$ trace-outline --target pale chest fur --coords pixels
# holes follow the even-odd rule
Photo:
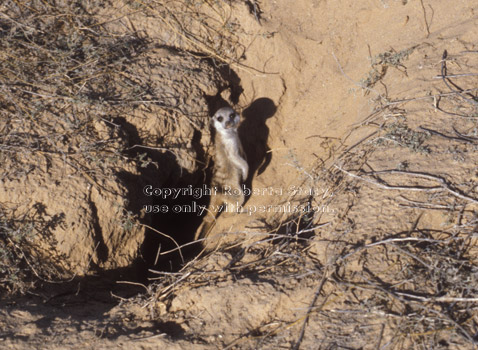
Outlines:
[[[236,186],[247,177],[248,167],[237,132],[232,132],[228,133],[217,133],[215,140],[216,144],[215,167],[215,172],[214,177],[216,182]]]

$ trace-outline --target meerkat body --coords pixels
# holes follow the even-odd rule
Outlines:
[[[244,196],[242,185],[247,179],[249,167],[239,138],[237,129],[240,121],[240,115],[229,107],[225,107],[218,110],[211,119],[211,123],[216,132],[214,140],[215,145],[214,166],[211,184],[212,193],[208,210],[202,224],[198,229],[195,236],[195,240],[208,237],[210,231],[214,225],[217,217],[221,211],[220,207],[227,212],[238,211],[244,202]]]

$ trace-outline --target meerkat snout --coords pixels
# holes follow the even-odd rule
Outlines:
[[[229,107],[225,107],[218,110],[213,116],[211,121],[213,126],[216,130],[220,132],[224,130],[231,129],[235,130],[239,126],[240,118],[239,114]]]

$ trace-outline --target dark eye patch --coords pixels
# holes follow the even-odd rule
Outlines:
[[[218,116],[217,119],[220,123],[221,122],[223,121],[223,117],[222,116]]]
[[[235,113],[231,113],[229,117],[230,119],[234,119],[235,115]]]

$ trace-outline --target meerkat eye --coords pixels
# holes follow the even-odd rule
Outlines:
[[[231,113],[229,117],[231,119],[235,118],[235,113]]]
[[[223,120],[223,118],[224,117],[221,116],[217,117],[217,120],[220,122],[224,121]]]

